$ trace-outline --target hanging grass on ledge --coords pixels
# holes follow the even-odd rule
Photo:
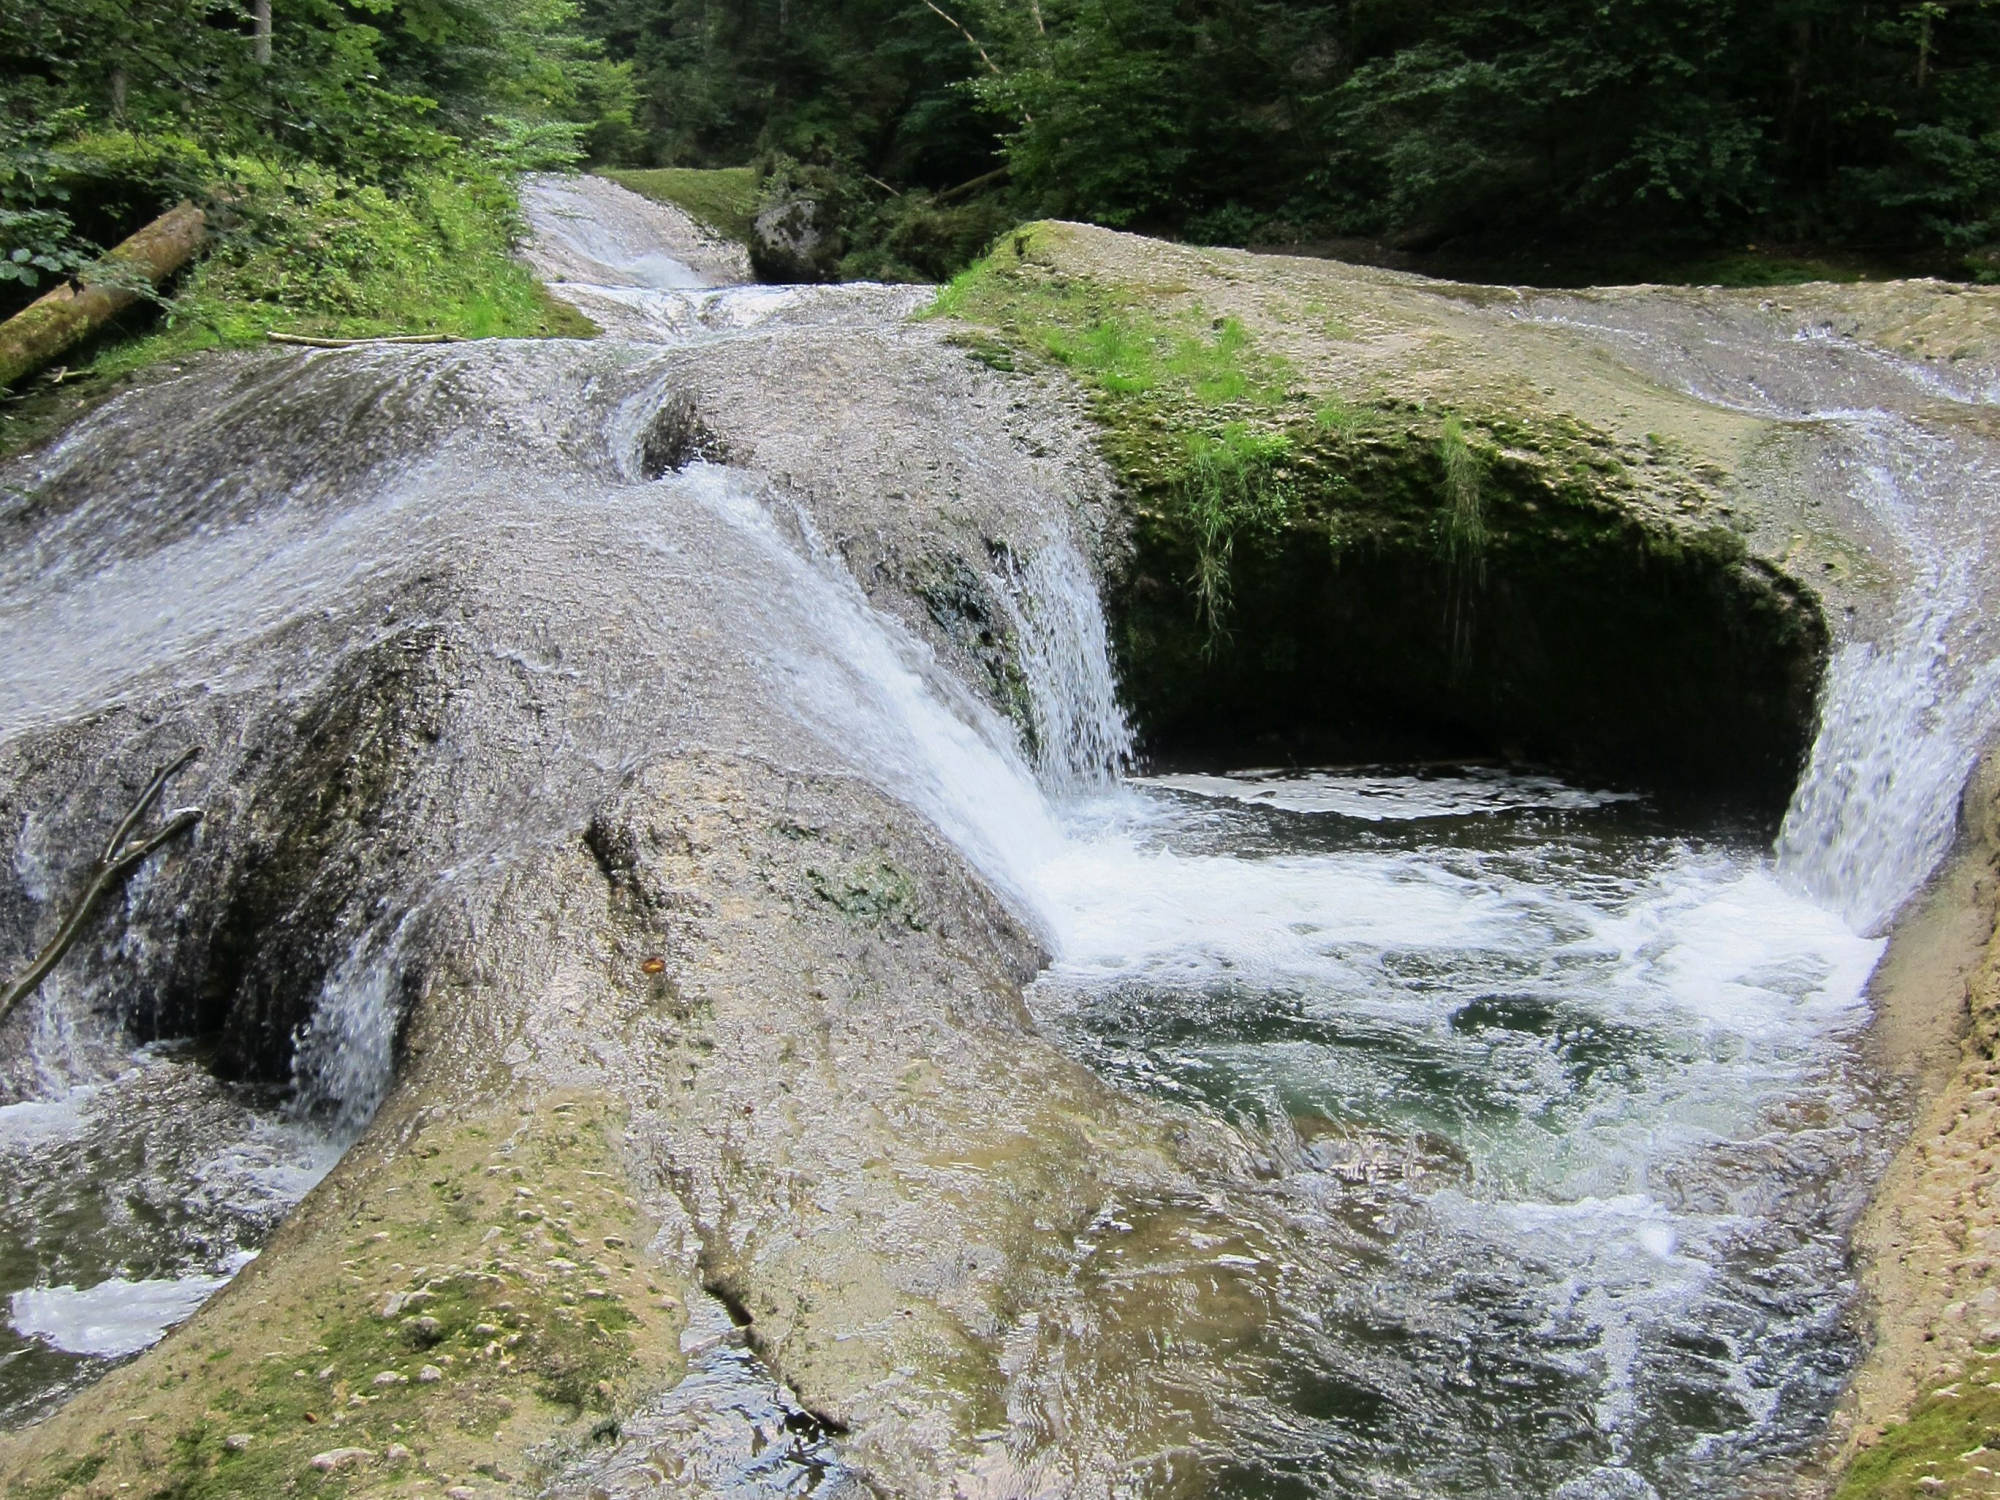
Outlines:
[[[1207,317],[1198,310],[1165,317],[1148,306],[1144,290],[1039,274],[1034,258],[1039,226],[1011,234],[996,251],[942,288],[931,314],[990,329],[997,339],[976,332],[959,336],[974,356],[999,369],[1012,369],[1017,352],[1061,366],[1092,395],[1113,462],[1189,530],[1194,556],[1188,585],[1211,643],[1225,637],[1232,593],[1230,569],[1238,537],[1255,530],[1274,531],[1283,521],[1289,492],[1283,470],[1305,416],[1289,392],[1293,374],[1285,360],[1259,347],[1240,319]]]
[[[1192,587],[1211,645],[1225,638],[1232,593],[1230,567],[1238,534],[1254,530],[1273,534],[1285,523],[1290,489],[1279,467],[1293,447],[1287,434],[1260,430],[1241,420],[1226,424],[1219,433],[1197,432],[1186,435],[1187,461],[1174,486],[1194,531],[1197,555]]]
[[[1488,538],[1478,463],[1468,443],[1462,421],[1455,415],[1445,418],[1436,449],[1442,470],[1446,513],[1444,521],[1445,552],[1450,560],[1459,565],[1476,564],[1483,554]]]

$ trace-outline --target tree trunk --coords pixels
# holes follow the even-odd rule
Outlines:
[[[205,213],[190,202],[182,202],[119,244],[83,276],[81,286],[61,284],[0,326],[0,387],[8,387],[45,364],[142,298],[141,284],[158,285],[187,263],[201,246],[205,236]]]
[[[260,66],[270,65],[272,58],[272,17],[270,0],[255,0],[253,11],[254,24],[253,41],[253,61]]]

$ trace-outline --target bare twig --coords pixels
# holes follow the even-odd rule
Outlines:
[[[54,936],[21,976],[8,984],[0,995],[0,1023],[4,1021],[18,1004],[32,993],[79,937],[96,903],[151,853],[201,820],[203,811],[193,807],[176,810],[158,830],[135,843],[127,843],[136,827],[157,801],[168,779],[196,758],[198,747],[191,747],[176,760],[160,768],[120,824],[92,868],[91,879]]]
[[[975,49],[990,72],[995,76],[1001,76],[1001,71],[974,35],[952,15],[941,8],[931,0],[922,0],[926,7],[954,28]]]
[[[461,341],[459,336],[443,333],[407,335],[389,335],[355,338],[323,338],[269,331],[266,338],[276,343],[317,348],[333,349],[387,345],[437,344]]]
[[[1004,180],[1010,175],[1011,167],[1006,163],[1000,167],[933,195],[933,203],[944,203],[975,192],[982,188]]]

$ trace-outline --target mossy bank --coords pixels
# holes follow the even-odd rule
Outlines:
[[[1082,384],[1132,506],[1131,550],[1111,589],[1121,672],[1149,748],[1159,759],[1506,755],[1654,785],[1680,783],[1781,809],[1809,746],[1832,609],[1873,608],[1887,577],[1834,503],[1821,508],[1803,481],[1807,439],[1788,425],[1696,399],[1594,347],[1587,325],[1592,296],[1632,305],[1706,297],[1792,327],[1833,321],[1897,343],[1923,337],[1959,288],[1807,288],[1780,307],[1763,294],[1649,290],[1568,296],[1446,283],[1332,263],[1175,246],[1077,225],[1045,222],[1016,231],[944,292],[939,307],[974,356],[996,366],[1055,365]]]

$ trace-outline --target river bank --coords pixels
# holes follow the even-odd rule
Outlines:
[[[2000,944],[1995,941],[1995,917],[2000,905],[2000,781],[1990,755],[1966,791],[1960,849],[1901,920],[1871,988],[1877,1013],[1873,1035],[1884,1067],[1910,1091],[1910,1131],[1854,1235],[1871,1338],[1868,1354],[1835,1420],[1824,1493],[1849,1497],[2000,1494],[2000,1467],[1987,1461],[1988,1439],[2000,1417],[1993,1390],[1995,1346],[2000,1346],[2000,1207],[1994,1192],[1995,1147],[2000,1145],[2000,1092],[1995,1089],[1995,1028],[2000,1019]]]

